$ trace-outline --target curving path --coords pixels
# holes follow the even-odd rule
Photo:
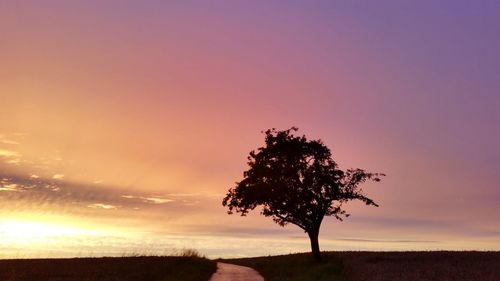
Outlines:
[[[251,268],[232,264],[217,262],[217,271],[214,273],[209,281],[264,281],[264,278],[255,270]]]

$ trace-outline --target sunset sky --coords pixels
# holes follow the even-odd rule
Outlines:
[[[297,226],[280,227],[257,212],[247,217],[229,216],[220,203],[228,189],[243,177],[249,151],[263,145],[262,129],[296,127],[310,139],[321,139],[332,150],[333,156],[342,169],[357,168],[388,174],[380,183],[363,185],[364,191],[380,205],[378,209],[353,202],[346,207],[353,215],[342,223],[330,217],[324,222],[320,236],[321,250],[416,250],[455,249],[500,250],[500,1],[145,1],[32,1],[0,1],[0,257],[44,257],[165,253],[191,247],[210,257],[250,256],[309,251],[309,239]]]

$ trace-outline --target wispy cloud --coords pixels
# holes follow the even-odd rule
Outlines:
[[[192,197],[199,196],[202,194],[198,193],[170,193],[167,195],[177,197]]]
[[[127,199],[137,199],[142,201],[146,203],[161,204],[172,202],[175,200],[166,198],[158,197],[145,197],[141,196],[125,195],[120,196]]]
[[[9,139],[1,139],[0,142],[6,144],[14,145],[18,145],[20,143]]]
[[[4,149],[0,149],[0,157],[19,157],[21,156],[18,152],[11,150]]]
[[[13,165],[19,165],[21,162],[21,156],[22,156],[19,152],[12,150],[4,149],[0,148],[0,158],[3,158],[5,163]]]
[[[60,180],[64,179],[65,175],[61,174],[54,174],[52,177],[53,179]]]
[[[149,198],[144,198],[147,202],[151,202],[155,204],[160,204],[172,202],[175,200],[170,199],[154,197],[147,197]]]
[[[0,143],[11,145],[19,145],[19,142],[12,139],[4,135],[0,135]]]
[[[114,205],[99,203],[95,203],[93,204],[87,205],[87,207],[91,208],[106,209],[108,210],[113,209],[117,209],[118,207]]]
[[[18,189],[18,185],[14,183],[10,183],[2,184],[0,181],[0,191],[21,191]]]
[[[185,206],[185,202],[177,201],[161,195],[142,194],[139,192],[128,192],[115,186],[108,186],[101,184],[97,185],[91,182],[85,183],[78,183],[67,180],[61,181],[62,177],[54,176],[47,178],[32,174],[24,176],[4,174],[0,174],[0,198],[4,203],[0,208],[6,210],[7,205],[12,206],[17,210],[23,210],[45,208],[64,210],[75,210],[83,212],[90,209],[97,210],[103,210],[118,209],[123,211],[132,210],[136,210],[146,211],[150,210],[161,211],[161,209],[168,210],[182,210]]]
[[[363,242],[384,243],[437,243],[440,241],[434,240],[420,240],[414,239],[416,240],[408,239],[396,239],[392,240],[386,239],[376,239],[356,238],[336,238],[335,240],[347,241],[358,242]]]

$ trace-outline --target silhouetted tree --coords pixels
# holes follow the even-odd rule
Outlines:
[[[297,225],[307,233],[310,239],[313,257],[318,261],[321,259],[318,237],[321,224],[325,216],[332,216],[340,220],[349,216],[342,207],[345,202],[352,200],[360,200],[369,205],[378,206],[374,201],[364,195],[359,185],[367,180],[380,181],[381,173],[370,173],[360,169],[340,170],[332,158],[330,149],[323,144],[321,140],[307,140],[305,136],[296,136],[291,132],[299,130],[293,126],[290,130],[279,131],[272,129],[265,131],[265,146],[250,152],[248,159],[249,170],[243,173],[244,179],[236,184],[234,188],[229,189],[227,194],[222,203],[229,208],[229,215],[235,211],[243,216],[258,206],[263,206],[261,214],[272,217],[277,224],[284,226],[289,223]]]

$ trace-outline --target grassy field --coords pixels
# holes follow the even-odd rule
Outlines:
[[[275,256],[251,258],[222,260],[223,262],[232,263],[251,267],[257,270],[264,277],[266,281],[327,281],[347,280],[344,275],[342,262],[337,255],[331,254],[324,255],[324,262],[318,264],[313,261],[310,254],[294,254],[292,255]]]
[[[299,254],[241,259],[229,259],[223,261],[252,267],[259,271],[268,281],[410,281],[500,281],[500,252],[456,252],[442,251],[439,252],[324,252],[324,261],[319,264],[313,262],[310,254]],[[108,281],[175,281],[207,281],[216,269],[216,265],[214,261],[194,256],[184,257],[134,257],[100,258],[50,259],[32,259],[0,260],[0,281],[74,281],[85,280]]]
[[[500,281],[500,252],[458,252],[440,251],[438,252],[332,252],[324,253],[324,262],[320,264],[314,264],[309,254],[298,254],[282,256],[226,260],[224,261],[252,267],[259,271],[267,281],[334,281],[338,280],[347,281],[459,281]]]
[[[216,266],[215,262],[207,259],[196,257],[120,257],[118,258],[86,258],[64,259],[34,259],[0,260],[0,281],[7,281],[90,281],[162,281],[207,281],[216,270]]]

